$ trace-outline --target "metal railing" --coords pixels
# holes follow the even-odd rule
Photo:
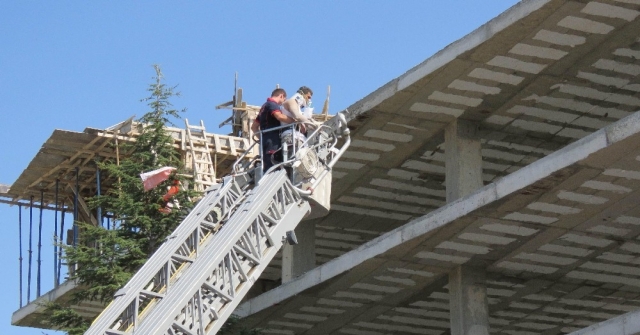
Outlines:
[[[294,184],[300,194],[308,197],[322,180],[331,170],[349,146],[351,141],[345,115],[339,112],[336,116],[338,120],[337,130],[325,124],[301,123],[293,123],[267,129],[259,132],[259,141],[254,142],[247,152],[251,152],[254,146],[263,142],[263,134],[274,132],[279,132],[279,136],[286,131],[290,131],[291,142],[283,140],[280,149],[283,157],[282,162],[273,165],[269,170],[263,172],[266,174],[284,167],[291,168],[290,180],[295,181],[296,167],[301,163],[299,153],[304,149],[313,151],[318,161],[322,166],[322,172],[313,178],[312,184],[303,190],[300,182]],[[234,174],[254,172],[256,184],[263,173],[262,164],[257,164],[258,159],[262,160],[267,159],[260,144],[259,148],[260,156],[246,162],[246,153],[240,156],[233,165],[232,170]],[[304,124],[307,129],[315,129],[309,134],[303,135],[298,130],[300,124]],[[337,148],[339,139],[344,137],[345,141],[339,149]],[[298,139],[304,137],[303,141]]]

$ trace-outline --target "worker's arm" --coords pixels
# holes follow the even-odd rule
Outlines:
[[[257,120],[257,119],[252,123],[251,128],[251,132],[253,133],[257,133],[259,130],[260,125],[259,124]]]
[[[251,134],[252,139],[256,142],[259,142],[260,140],[259,132],[260,130],[260,125],[257,119],[252,123],[251,128]]]
[[[279,111],[274,111],[272,114],[278,121],[289,124],[292,123],[296,122],[296,120],[295,119],[288,116]]]
[[[309,120],[302,114],[298,104],[294,98],[290,98],[283,103],[284,107],[294,115],[294,117],[295,121],[302,122],[308,122]]]

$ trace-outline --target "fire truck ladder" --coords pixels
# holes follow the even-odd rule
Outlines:
[[[213,185],[184,220],[126,285],[116,293],[114,299],[96,319],[86,334],[95,335],[131,335],[135,334],[198,335],[215,334],[231,314],[286,240],[287,233],[292,231],[311,209],[308,199],[311,190],[303,190],[291,182],[285,169],[272,170],[263,176],[258,183],[254,179],[255,171],[246,171],[223,178],[223,183]],[[308,146],[321,155],[324,167],[313,187],[328,173],[350,144],[349,133],[344,116],[340,114],[334,127],[322,126],[325,130],[323,138],[328,139],[317,145]],[[337,138],[345,135],[346,139],[339,150]]]

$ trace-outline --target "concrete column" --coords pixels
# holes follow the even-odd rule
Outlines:
[[[451,335],[489,335],[488,309],[488,303],[485,284],[485,270],[468,267],[463,265],[455,268],[449,275],[450,314],[451,330]]]
[[[446,199],[449,203],[469,194],[483,186],[482,177],[482,159],[480,139],[477,135],[477,127],[475,123],[463,120],[456,120],[445,128]],[[489,335],[488,310],[488,304],[485,283],[485,274],[484,270],[461,265],[450,271],[449,280],[451,335]]]
[[[457,120],[449,124],[445,129],[445,157],[446,179],[446,201],[450,202],[469,194],[483,186],[482,177],[482,160],[480,139],[476,135],[477,129],[477,125],[471,122],[462,120]]]
[[[298,241],[298,245],[290,245],[285,243],[283,247],[282,260],[282,284],[290,281],[296,277],[314,268],[316,260],[315,253],[315,225],[312,223],[303,221],[296,227],[295,232]]]

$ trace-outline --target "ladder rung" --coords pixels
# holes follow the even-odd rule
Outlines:
[[[193,263],[194,260],[191,258],[187,257],[177,254],[172,254],[171,257],[177,260],[185,262]]]
[[[208,169],[204,170],[205,169],[196,171],[197,174],[209,174],[209,175],[213,174],[213,169]]]
[[[163,294],[158,293],[146,290],[142,290],[140,293],[147,296],[158,298],[164,298],[165,295]]]

